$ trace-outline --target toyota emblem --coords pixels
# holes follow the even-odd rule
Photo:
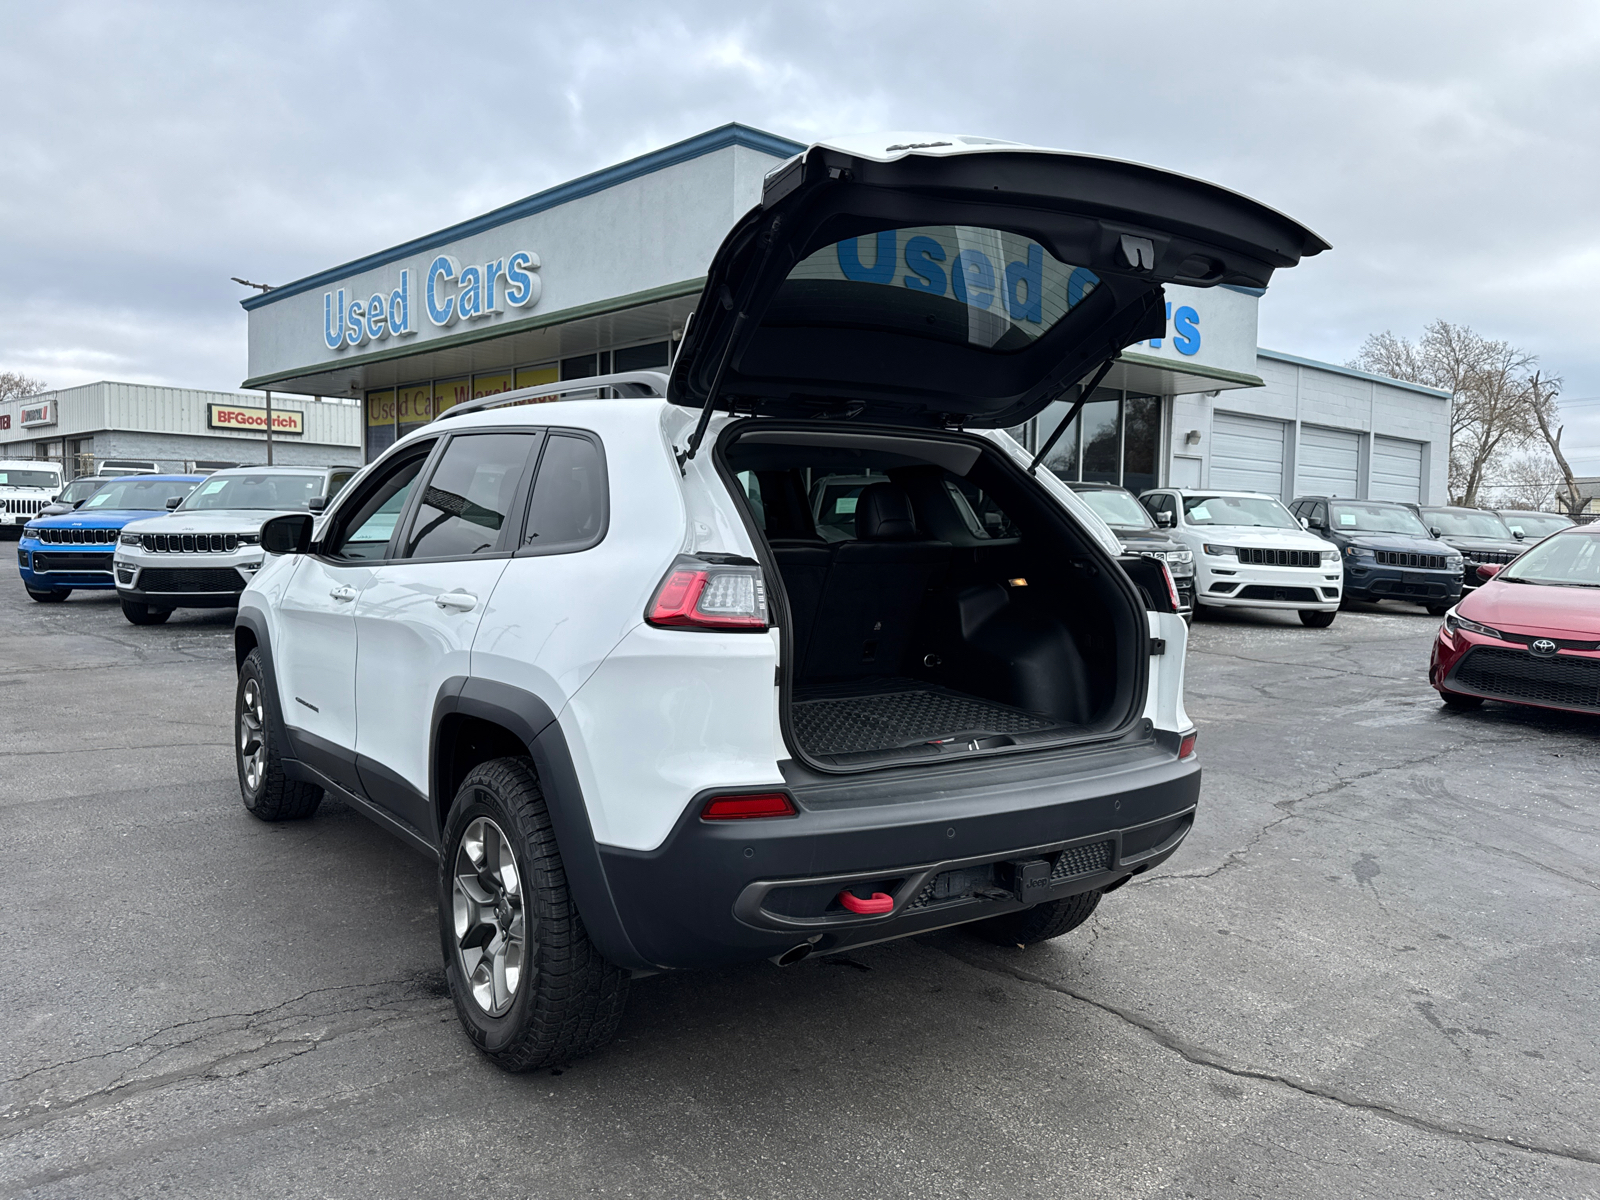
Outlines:
[[[1557,653],[1558,647],[1556,641],[1546,638],[1541,638],[1531,642],[1530,649],[1534,655],[1545,657],[1553,656]]]

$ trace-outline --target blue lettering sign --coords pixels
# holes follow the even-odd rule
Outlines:
[[[1201,335],[1199,329],[1199,315],[1193,307],[1182,306],[1177,309],[1174,319],[1174,348],[1186,356],[1192,356],[1199,352],[1201,344]]]
[[[844,239],[837,244],[836,251],[840,269],[847,279],[858,282],[886,284],[891,282],[895,273],[897,254],[897,238],[895,230],[882,230],[876,236],[876,255],[873,266],[869,268],[862,265],[859,255],[859,238]]]
[[[910,273],[903,278],[904,286],[913,290],[942,296],[946,289],[946,278],[944,270],[936,264],[946,260],[945,249],[932,237],[918,235],[908,240],[905,251],[905,261]]]
[[[483,315],[482,300],[482,281],[483,269],[477,266],[469,266],[461,269],[459,279],[461,290],[458,296],[458,314],[463,319],[472,319]]]
[[[441,296],[440,282],[454,280],[460,270],[458,260],[446,255],[439,255],[428,268],[425,290],[425,303],[428,317],[435,326],[446,327],[454,323],[458,316],[455,296]]]
[[[956,299],[979,309],[988,309],[993,299],[992,292],[995,286],[995,273],[990,259],[980,251],[973,249],[964,249],[957,254],[952,268],[951,279]]]
[[[409,270],[401,270],[400,275],[400,286],[390,293],[387,322],[391,332],[398,336],[413,335],[416,331],[411,327],[410,318],[409,293]]]
[[[324,337],[327,348],[331,350],[341,349],[344,344],[345,328],[345,289],[339,289],[335,308],[335,293],[324,293]]]
[[[513,307],[520,307],[536,304],[542,292],[542,280],[537,274],[530,274],[530,270],[536,271],[541,264],[538,255],[518,250],[507,259],[505,277],[508,286],[505,290],[505,303]]]
[[[364,309],[360,302],[352,299],[347,310],[347,324],[345,338],[346,346],[357,347],[365,343],[367,339],[366,325],[364,319]]]
[[[1043,249],[1036,244],[1029,244],[1026,263],[1018,261],[1007,263],[1005,270],[1006,299],[1008,314],[1013,321],[1025,321],[1035,324],[1042,323]]]

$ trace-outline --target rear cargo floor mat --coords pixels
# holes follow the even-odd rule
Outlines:
[[[797,697],[792,705],[792,722],[800,742],[811,754],[834,755],[885,750],[961,736],[975,737],[1034,733],[1058,727],[1059,721],[952,691],[912,685],[902,690],[808,699]]]

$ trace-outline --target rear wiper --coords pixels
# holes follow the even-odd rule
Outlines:
[[[1090,381],[1085,385],[1081,386],[1077,397],[1066,416],[1058,425],[1040,449],[1027,470],[1030,475],[1034,473],[1067,428],[1078,415],[1095,389],[1107,374],[1116,360],[1120,355],[1120,351],[1104,361]]]

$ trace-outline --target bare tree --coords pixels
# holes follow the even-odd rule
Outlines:
[[[0,372],[0,402],[28,397],[47,391],[47,385],[42,381],[15,372]]]
[[[1494,464],[1493,480],[1484,482],[1480,489],[1480,499],[1485,506],[1504,509],[1520,509],[1534,511],[1550,511],[1565,491],[1565,485],[1560,468],[1540,446],[1532,451],[1512,458],[1503,458]]]
[[[1561,386],[1560,378],[1543,378],[1538,371],[1529,380],[1532,412],[1540,432],[1559,470],[1560,484],[1556,498],[1565,512],[1570,516],[1576,517],[1582,512],[1586,502],[1561,447],[1564,425],[1557,426],[1552,433],[1552,426],[1559,415],[1556,402]]]
[[[1534,356],[1505,342],[1487,339],[1467,327],[1436,319],[1415,344],[1388,331],[1368,337],[1350,366],[1448,391],[1452,397],[1449,459],[1451,496],[1457,503],[1476,505],[1489,467],[1505,453],[1525,447],[1536,435],[1537,426],[1527,372],[1536,362]]]

